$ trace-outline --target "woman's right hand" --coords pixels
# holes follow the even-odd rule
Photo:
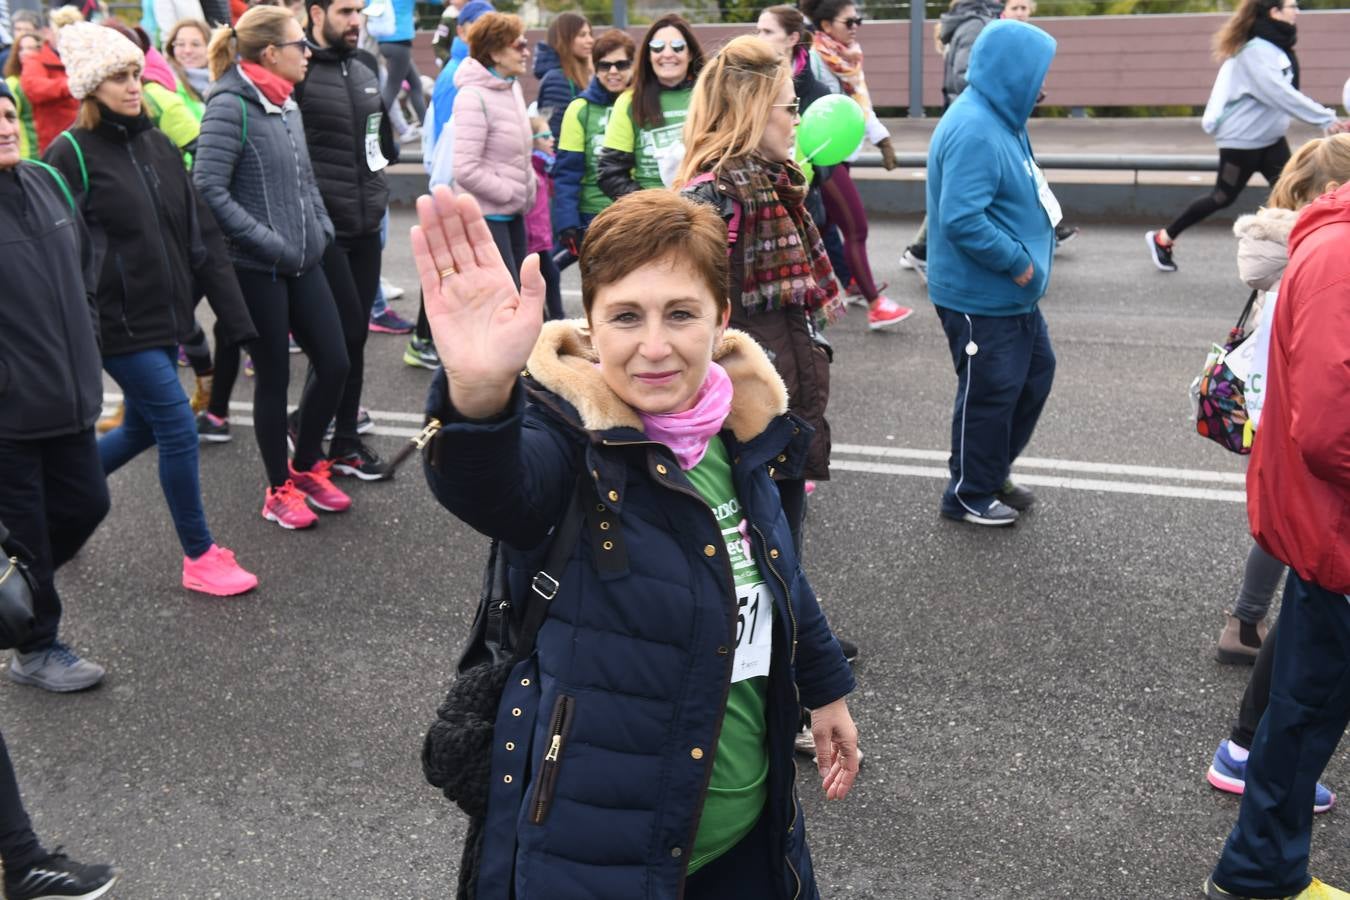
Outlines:
[[[426,313],[436,347],[447,375],[451,403],[460,414],[471,419],[488,418],[501,412],[508,404],[517,374],[525,367],[542,326],[545,289],[537,255],[527,257],[520,270],[522,288],[519,292],[494,242],[477,202],[470,195],[457,195],[443,185],[416,200],[419,224],[411,229],[412,248],[422,287]]]

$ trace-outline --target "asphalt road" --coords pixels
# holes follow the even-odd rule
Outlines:
[[[827,805],[807,763],[800,779],[821,892],[831,898],[1169,898],[1194,896],[1235,818],[1238,802],[1204,783],[1209,757],[1235,712],[1248,672],[1215,664],[1211,651],[1248,550],[1239,459],[1192,434],[1186,391],[1212,341],[1224,337],[1247,293],[1236,281],[1233,238],[1223,228],[1195,228],[1178,247],[1179,274],[1154,272],[1137,225],[1092,225],[1059,256],[1044,307],[1060,361],[1055,390],[1020,474],[1042,501],[1014,530],[983,530],[937,517],[954,380],[941,330],[915,276],[894,263],[915,222],[873,222],[871,248],[893,297],[918,309],[896,334],[870,334],[856,311],[830,333],[837,351],[831,402],[836,474],[812,499],[805,558],[835,629],[863,646],[852,709],[862,731],[867,763],[851,798]],[[415,466],[391,483],[353,486],[354,508],[307,533],[286,533],[259,518],[264,483],[251,428],[237,427],[233,443],[203,448],[203,490],[214,535],[263,579],[256,594],[222,602],[178,588],[179,553],[149,453],[112,477],[113,511],[82,554],[62,571],[67,639],[110,670],[102,688],[70,697],[0,684],[0,717],[38,833],[81,859],[116,861],[124,873],[115,898],[432,898],[452,896],[463,818],[422,781],[418,753],[472,610],[485,542],[434,504]],[[429,373],[401,364],[401,338],[371,336],[365,400],[382,429],[371,444],[391,454],[417,418]],[[1335,810],[1314,825],[1313,872],[1350,886],[1346,814]],[[415,316],[416,292],[406,241],[407,211],[397,213],[386,271],[410,292],[395,308]],[[1323,780],[1350,790],[1350,758],[1339,752]]]

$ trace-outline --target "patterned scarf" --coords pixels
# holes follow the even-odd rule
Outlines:
[[[689,409],[679,413],[657,414],[639,413],[647,437],[666,445],[673,451],[682,470],[688,471],[696,466],[704,457],[710,440],[719,433],[731,408],[733,389],[731,378],[717,362],[711,362],[704,382],[697,393],[694,405]]]
[[[804,205],[808,188],[800,169],[794,164],[773,164],[753,156],[724,166],[721,172],[736,185],[742,206],[741,245],[743,252],[742,304],[750,314],[765,310],[775,310],[790,306],[804,306],[822,325],[837,320],[843,311],[840,288],[815,225]]]
[[[839,80],[843,88],[844,93],[853,98],[862,108],[865,115],[871,115],[873,110],[863,71],[863,52],[861,46],[855,42],[847,46],[822,31],[815,31],[813,38],[813,50]]]

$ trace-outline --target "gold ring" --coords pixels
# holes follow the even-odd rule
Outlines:
[[[452,265],[438,271],[439,278],[443,280],[451,275],[456,274],[457,269]]]

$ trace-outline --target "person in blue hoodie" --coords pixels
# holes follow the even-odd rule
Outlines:
[[[930,143],[927,188],[929,292],[948,338],[958,381],[952,424],[951,477],[939,507],[943,517],[983,525],[1012,525],[1035,497],[1009,479],[1011,463],[1028,443],[1051,389],[1056,364],[1046,325],[1037,305],[1049,282],[1059,207],[1035,161],[1025,126],[1057,48],[1054,39],[1036,26],[1005,19],[986,26],[974,44],[967,76],[968,86],[942,117]]]

